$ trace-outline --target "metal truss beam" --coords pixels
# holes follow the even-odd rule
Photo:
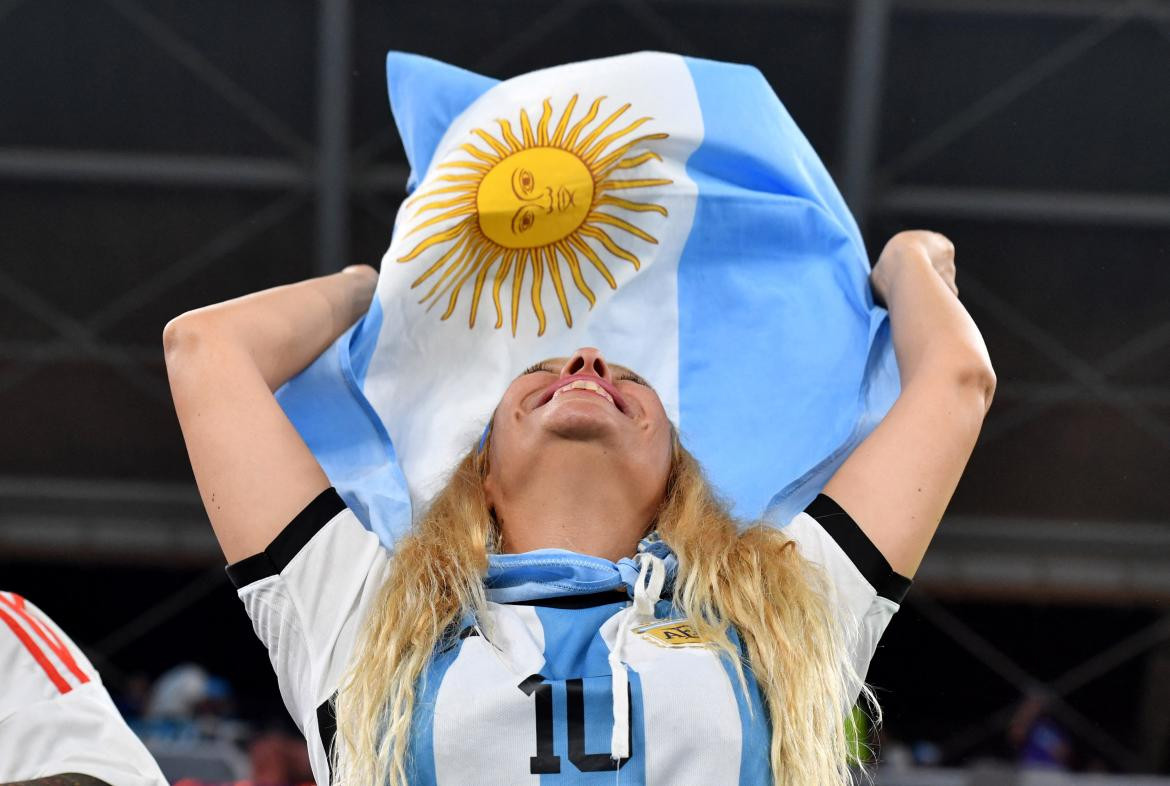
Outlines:
[[[1164,228],[1170,227],[1170,197],[1151,194],[1093,193],[1058,191],[916,186],[897,186],[885,190],[876,201],[875,210],[887,213],[899,212],[944,217],[1048,223],[1066,223]]]
[[[350,78],[352,10],[351,0],[321,0],[319,5],[318,44],[317,119],[318,141],[316,178],[317,194],[315,271],[319,274],[333,272],[348,264],[349,248],[349,232]]]
[[[841,189],[863,233],[869,213],[875,152],[880,119],[879,108],[883,92],[887,41],[889,29],[890,0],[855,0],[846,88],[842,151],[843,160]]]
[[[112,152],[0,147],[0,180],[8,180],[165,186],[224,187],[247,189],[280,190],[307,188],[312,182],[312,172],[294,161],[274,158],[234,157],[199,155]]]
[[[951,596],[1001,598],[1034,598],[1111,603],[1170,599],[1170,529],[1165,522],[1118,522],[948,515],[944,518],[928,554],[915,578],[915,584],[935,593]]]
[[[191,564],[213,564],[222,559],[195,487],[191,485],[116,481],[88,481],[48,478],[0,477],[0,552],[5,560],[57,560],[168,565]]]
[[[1082,601],[1129,602],[1135,599],[1170,599],[1170,528],[1159,522],[1068,521],[1026,518],[948,516],[944,519],[931,550],[916,577],[916,584],[935,594],[1026,598],[1043,597]],[[0,553],[7,559],[83,559],[119,562],[187,563],[216,562],[221,559],[197,493],[193,485],[116,481],[87,481],[53,478],[0,477]]]

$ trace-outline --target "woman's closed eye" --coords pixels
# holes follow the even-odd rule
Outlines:
[[[633,372],[627,371],[619,374],[615,379],[617,381],[622,381],[626,380],[634,382],[645,387],[650,387],[649,383],[644,378]]]
[[[541,372],[546,372],[551,373],[550,369],[547,368],[547,362],[541,362],[532,365],[523,371],[519,376],[525,376],[532,373]]]

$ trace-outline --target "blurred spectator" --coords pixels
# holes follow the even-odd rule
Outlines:
[[[254,739],[249,748],[252,770],[252,782],[258,786],[291,786],[295,784],[311,783],[313,779],[308,751],[303,738],[274,730]]]
[[[241,744],[248,738],[247,726],[234,718],[234,702],[230,685],[226,680],[210,674],[198,664],[186,663],[171,668],[157,679],[150,691],[141,720],[133,725],[146,741],[168,740],[172,741],[223,740]]]
[[[1071,770],[1073,755],[1072,741],[1065,729],[1048,713],[1048,700],[1040,695],[1031,695],[1023,701],[1010,722],[1008,730],[1009,740],[1017,753],[1017,761],[1022,767],[1063,771]]]

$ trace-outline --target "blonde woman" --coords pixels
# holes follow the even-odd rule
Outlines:
[[[541,361],[517,377],[503,393],[483,439],[470,448],[412,533],[388,552],[350,513],[274,399],[273,391],[308,364],[363,313],[373,294],[377,274],[362,266],[186,313],[168,324],[163,337],[174,400],[200,491],[239,593],[270,655],[289,711],[305,733],[319,784],[846,784],[845,722],[877,642],[913,576],[968,460],[994,391],[995,379],[981,335],[955,295],[953,246],[939,234],[917,231],[899,234],[884,248],[870,281],[889,309],[903,392],[884,420],[843,464],[808,510],[788,522],[736,523],[709,489],[651,386],[595,348]]]

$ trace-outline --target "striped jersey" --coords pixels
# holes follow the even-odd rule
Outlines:
[[[0,782],[21,781],[66,773],[86,774],[117,786],[164,786],[167,782],[155,761],[123,720],[91,663],[66,634],[32,603],[12,592],[0,592]]]
[[[410,783],[422,786],[608,784],[682,786],[769,783],[770,728],[760,692],[749,674],[746,695],[729,660],[703,643],[662,594],[678,564],[664,542],[646,539],[637,557],[613,561],[557,549],[491,556],[487,581],[487,624],[467,624],[450,645],[434,654],[418,690],[409,763]],[[270,656],[286,706],[308,740],[317,783],[331,783],[329,754],[336,728],[331,706],[365,617],[387,575],[392,555],[330,489],[318,496],[261,553],[228,567],[228,572]],[[881,635],[908,588],[848,514],[822,494],[783,528],[806,558],[821,566],[829,580],[830,604],[841,624],[857,674],[864,675]]]

